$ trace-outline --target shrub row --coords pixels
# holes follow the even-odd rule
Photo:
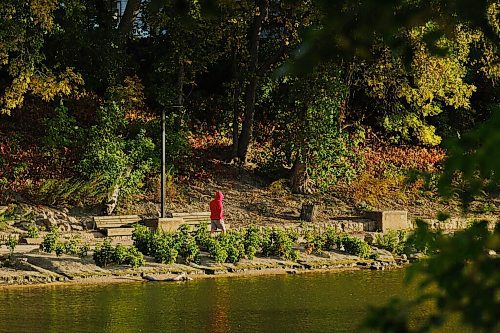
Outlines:
[[[63,254],[73,255],[77,255],[81,257],[87,256],[90,249],[89,244],[82,244],[80,239],[78,237],[74,237],[70,239],[62,242],[59,238],[59,233],[58,228],[52,227],[49,233],[44,237],[43,241],[40,245],[40,249],[44,252],[49,253],[55,252],[58,257]]]
[[[339,250],[344,251],[350,254],[358,256],[362,258],[368,258],[371,253],[371,248],[365,241],[353,236],[350,236],[346,234],[337,234],[334,228],[329,227],[323,232],[307,229],[304,234],[305,244],[304,246],[307,253],[312,253],[319,254],[323,251]]]
[[[133,267],[139,267],[144,265],[145,261],[143,255],[137,248],[133,246],[127,247],[121,244],[114,246],[112,245],[110,240],[106,239],[102,244],[97,245],[95,249],[93,254],[93,258],[96,264],[101,267],[105,267],[111,264],[122,264],[129,265]]]
[[[215,262],[220,263],[228,262],[235,263],[244,258],[253,259],[258,252],[265,257],[275,256],[291,260],[297,260],[299,252],[295,249],[299,241],[299,235],[298,231],[272,228],[265,228],[260,230],[254,226],[238,230],[230,230],[225,234],[221,234],[215,237],[211,237],[207,224],[200,224],[192,236],[187,226],[182,226],[176,233],[152,232],[145,226],[136,225],[133,235],[134,244],[143,254],[152,256],[160,263],[175,263],[178,255],[188,262],[198,261],[199,250],[206,251]],[[333,228],[329,228],[322,232],[307,230],[304,237],[306,241],[305,246],[307,253],[316,253],[338,249],[363,258],[369,258],[371,251],[370,246],[363,240],[344,234],[338,235]]]

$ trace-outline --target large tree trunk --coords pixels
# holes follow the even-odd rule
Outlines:
[[[118,27],[119,30],[122,35],[128,35],[132,31],[134,23],[135,18],[139,10],[141,1],[139,0],[128,0],[123,15],[120,20]]]
[[[311,194],[313,191],[312,187],[312,183],[307,172],[307,165],[301,162],[297,156],[292,169],[292,173],[290,181],[292,193],[301,194]]]
[[[232,99],[233,118],[232,131],[232,144],[231,159],[237,158],[238,154],[238,149],[239,127],[240,108],[239,101],[239,96],[241,91],[240,86],[240,77],[238,69],[238,57],[237,46],[233,51],[233,61],[232,66],[233,76]]]
[[[252,138],[255,107],[255,101],[257,82],[258,57],[260,42],[260,36],[263,23],[269,7],[269,0],[257,0],[256,4],[252,26],[252,30],[250,40],[250,52],[249,75],[249,82],[246,90],[245,101],[244,120],[242,126],[242,130],[239,138],[238,147],[238,156],[241,161],[245,162],[247,158],[248,149]]]
[[[180,54],[179,56],[178,62],[177,77],[177,100],[176,102],[178,106],[183,106],[184,99],[183,92],[184,83],[185,79],[185,70],[184,66],[185,66],[183,58]],[[178,112],[176,120],[177,126],[181,127],[185,125],[185,112],[184,107],[181,107],[175,110]]]

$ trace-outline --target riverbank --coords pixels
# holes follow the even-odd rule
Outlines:
[[[27,286],[85,284],[102,284],[123,283],[145,281],[182,281],[194,279],[264,275],[291,274],[299,274],[324,271],[362,270],[362,269],[377,270],[392,269],[403,267],[407,262],[385,250],[372,248],[379,255],[378,260],[364,259],[338,251],[325,251],[319,256],[301,253],[297,261],[284,260],[280,258],[261,258],[257,257],[252,260],[244,259],[234,264],[226,263],[222,264],[216,263],[205,253],[201,253],[199,263],[184,263],[166,264],[156,263],[152,257],[145,257],[147,263],[138,269],[123,265],[115,265],[104,268],[96,266],[91,257],[80,258],[67,255],[58,256],[44,253],[34,250],[29,253],[17,254],[12,258],[12,267],[0,267],[0,288],[6,288]]]

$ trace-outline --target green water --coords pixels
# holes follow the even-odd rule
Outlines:
[[[367,305],[382,302],[394,295],[407,295],[410,291],[402,284],[403,270],[390,271],[364,271],[237,278],[208,279],[176,283],[138,283],[107,285],[51,286],[15,289],[0,289],[0,332],[299,332],[349,332],[358,331],[358,325],[367,312]],[[456,324],[445,331],[452,332],[465,332]],[[426,308],[415,314],[417,318],[427,312]]]

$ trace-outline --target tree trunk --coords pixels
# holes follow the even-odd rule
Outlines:
[[[253,133],[253,126],[255,110],[255,102],[257,83],[257,79],[255,76],[251,78],[246,90],[245,109],[244,115],[244,119],[241,132],[239,139],[238,146],[238,157],[242,162],[246,162],[249,148]]]
[[[306,164],[300,162],[298,156],[295,161],[292,169],[292,173],[290,181],[291,185],[292,193],[301,194],[309,194],[313,193],[311,181],[307,173],[307,169]]]
[[[303,204],[301,210],[300,218],[302,221],[313,222],[316,220],[317,210],[317,206],[316,206],[313,204]]]
[[[177,83],[177,101],[176,101],[178,106],[183,106],[183,89],[185,77],[184,61],[181,55],[180,54],[178,62]],[[177,125],[180,127],[184,126],[185,122],[185,112],[184,107],[181,107],[177,109],[178,112],[176,120]]]
[[[112,194],[109,196],[105,204],[105,211],[106,215],[111,215],[116,207],[118,200],[120,190],[120,186],[116,183],[113,188]]]
[[[257,0],[256,4],[252,26],[250,41],[249,83],[246,90],[245,99],[244,121],[243,122],[238,144],[238,156],[241,161],[245,162],[247,158],[248,149],[252,138],[255,107],[255,100],[257,84],[258,54],[259,54],[260,38],[263,23],[269,7],[269,0]]]
[[[233,83],[234,81],[232,96],[233,121],[232,128],[232,145],[231,158],[233,159],[238,156],[238,148],[239,126],[240,109],[239,106],[239,95],[241,91],[239,86],[240,80],[238,69],[237,54],[238,54],[236,48],[233,51]]]
[[[123,15],[120,20],[118,27],[119,30],[122,35],[128,35],[132,31],[134,23],[135,18],[140,7],[140,0],[128,0]]]

